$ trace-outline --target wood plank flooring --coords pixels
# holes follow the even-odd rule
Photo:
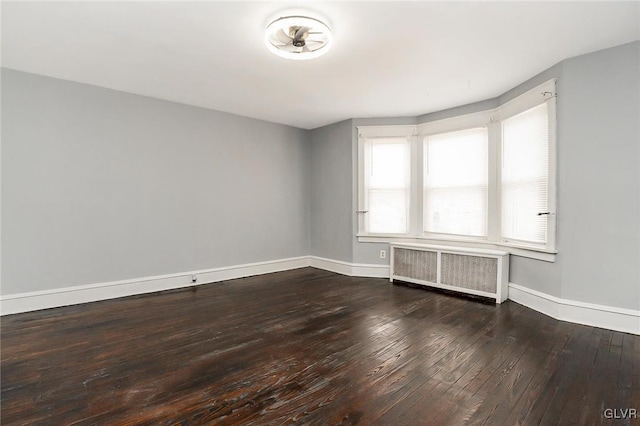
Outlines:
[[[388,280],[347,277],[309,268],[199,286],[196,291],[186,290],[160,293],[2,317],[1,326],[1,424],[73,425],[78,424],[232,424],[255,425],[280,424],[348,425],[569,424],[640,424],[638,419],[605,419],[605,409],[620,418],[622,409],[640,409],[640,336],[558,321],[511,302],[496,306],[440,293],[390,284]]]

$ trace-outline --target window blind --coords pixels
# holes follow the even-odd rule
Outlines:
[[[410,152],[409,141],[405,138],[389,138],[387,139],[369,139],[366,144],[365,157],[366,178],[365,183],[366,189],[367,223],[367,231],[371,233],[408,233],[409,182],[410,178]]]
[[[502,168],[502,237],[506,240],[515,240],[540,244],[547,243],[547,215],[538,215],[548,211],[548,195],[549,163],[548,152],[549,142],[548,119],[548,105],[544,103],[503,121],[502,128],[503,133]]]
[[[471,236],[487,236],[488,161],[488,129],[484,127],[429,136],[424,139],[424,231],[428,233],[453,234]]]

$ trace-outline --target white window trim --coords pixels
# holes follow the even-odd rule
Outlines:
[[[416,125],[387,125],[385,126],[358,126],[358,137],[367,139],[380,138],[408,137],[416,134]]]
[[[413,149],[414,144],[412,143],[410,138],[404,135],[398,136],[390,136],[361,138],[362,142],[360,145],[363,152],[361,156],[363,164],[368,161],[367,154],[367,149],[366,145],[368,141],[372,141],[378,139],[382,139],[386,141],[392,140],[403,141],[398,143],[407,144],[409,148],[409,169],[406,178],[409,184],[407,188],[408,194],[406,209],[406,216],[405,220],[406,224],[407,234],[387,233],[383,235],[406,235],[412,232],[411,214],[413,195],[413,187],[416,182],[413,175],[414,168],[413,165],[414,154]],[[366,230],[370,225],[369,220],[368,210],[367,206],[369,194],[364,189],[369,184],[369,180],[367,176],[361,175],[362,183],[359,185],[363,190],[359,192],[359,206],[364,206],[364,208],[359,207],[358,213],[361,214],[359,228]]]
[[[386,242],[395,241],[425,243],[452,244],[479,248],[490,248],[507,250],[515,255],[553,262],[556,256],[556,169],[557,165],[556,156],[556,78],[539,85],[523,94],[496,108],[479,112],[416,125],[358,126],[358,213],[358,229],[357,236],[359,242]],[[419,187],[422,181],[423,167],[421,163],[423,156],[421,142],[426,136],[484,126],[489,129],[488,182],[489,187],[487,237],[472,237],[422,234],[423,207],[422,192]],[[522,242],[501,239],[500,205],[501,195],[500,175],[501,153],[501,121],[547,101],[550,120],[549,125],[549,173],[548,208],[551,214],[547,216],[548,241],[545,246],[530,245]],[[364,144],[366,139],[383,138],[390,137],[405,137],[410,141],[411,159],[411,178],[408,234],[376,234],[366,233],[364,216],[366,208],[364,200]]]
[[[486,126],[496,119],[496,111],[495,109],[444,119],[420,124],[416,126],[416,135],[423,137],[438,134],[464,130],[473,128]]]
[[[557,251],[542,249],[538,247],[531,247],[524,245],[519,245],[495,242],[461,239],[457,240],[451,239],[439,239],[418,237],[414,237],[407,235],[375,235],[369,234],[367,235],[357,235],[359,242],[366,243],[380,243],[399,242],[423,244],[436,244],[459,247],[478,248],[491,249],[507,251],[513,255],[540,260],[548,262],[555,262]]]
[[[497,126],[501,121],[546,102],[548,107],[549,122],[548,157],[548,183],[547,208],[550,213],[547,217],[547,242],[545,246],[535,246],[540,251],[556,253],[557,214],[556,193],[556,175],[557,171],[556,150],[557,131],[556,108],[556,98],[557,94],[556,85],[557,79],[551,79],[541,84],[497,108],[496,112]],[[526,247],[530,246],[522,241],[503,239],[499,242],[505,246]],[[497,189],[498,203],[501,199],[500,176],[497,178]],[[501,144],[498,144],[497,161],[501,164]],[[500,173],[501,167],[496,167],[497,172]],[[539,101],[542,96],[543,102]],[[535,250],[534,247],[528,250]]]

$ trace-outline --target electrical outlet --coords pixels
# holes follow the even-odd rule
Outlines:
[[[380,250],[379,255],[379,256],[381,259],[385,259],[386,257],[386,250]]]
[[[191,275],[191,282],[193,283],[197,282],[197,276],[195,275]]]

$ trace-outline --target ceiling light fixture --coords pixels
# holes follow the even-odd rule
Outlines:
[[[329,49],[332,42],[332,37],[331,32],[327,25],[316,19],[303,16],[288,16],[277,19],[267,26],[265,39],[267,47],[274,53],[279,56],[289,59],[296,59],[300,60],[316,58],[326,53]]]

